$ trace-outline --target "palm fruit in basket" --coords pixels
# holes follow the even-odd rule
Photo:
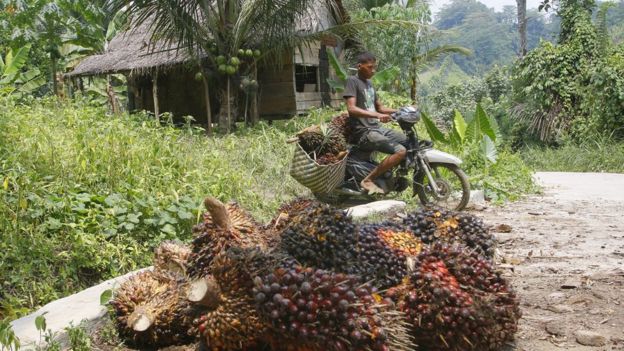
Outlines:
[[[427,345],[427,350],[500,350],[505,343],[513,339],[520,313],[518,299],[506,281],[495,271],[490,263],[474,253],[468,254],[459,246],[433,245],[418,256],[415,266],[416,270],[400,285],[389,290],[386,296],[394,300],[400,310],[406,314],[412,325],[412,335],[418,345]]]
[[[189,311],[190,306],[183,294],[184,283],[171,274],[155,271],[143,271],[131,277],[116,290],[114,297],[110,302],[114,311],[120,337],[129,345],[136,347],[161,347],[189,343],[193,338],[187,334],[191,324],[191,319]]]
[[[457,243],[462,244],[484,256],[491,259],[494,255],[496,246],[496,241],[493,235],[486,228],[482,220],[475,216],[469,214],[433,208],[429,208],[416,211],[407,215],[401,222],[426,244],[441,242],[449,244]]]
[[[254,291],[256,304],[262,317],[276,334],[282,338],[281,343],[302,345],[305,350],[412,350],[413,346],[407,334],[406,324],[402,315],[378,295],[375,288],[370,285],[361,283],[359,277],[319,269],[298,267],[277,268],[273,273],[255,279]]]
[[[333,129],[315,125],[307,128],[297,133],[298,143],[309,156],[319,164],[323,165],[336,163],[346,156],[347,145],[343,135],[338,131],[333,130]]]
[[[350,125],[348,122],[349,116],[347,112],[345,112],[333,117],[329,124],[330,130],[335,131],[342,135],[345,141],[349,143],[356,143],[352,139],[352,135]]]

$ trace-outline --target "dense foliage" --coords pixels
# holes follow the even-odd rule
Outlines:
[[[532,51],[523,59],[516,63],[512,77],[513,86],[514,112],[521,119],[528,121],[530,130],[537,134],[542,141],[554,141],[570,133],[576,138],[585,138],[604,133],[612,133],[615,138],[622,138],[624,134],[624,121],[620,118],[624,112],[624,46],[613,46],[605,29],[600,24],[604,19],[606,8],[601,9],[595,25],[592,21],[591,12],[593,8],[591,1],[562,1],[558,12],[562,19],[559,43],[542,42],[539,47]]]
[[[437,42],[458,44],[471,49],[474,53],[474,57],[467,57],[455,56],[454,61],[468,74],[482,74],[495,65],[506,65],[513,62],[519,51],[519,38],[517,34],[517,23],[516,10],[514,6],[505,6],[502,11],[498,12],[475,0],[454,0],[445,5],[436,15],[434,25],[437,29],[448,31],[449,35],[442,36]],[[528,11],[527,34],[528,48],[532,49],[536,46],[541,38],[548,40],[553,39],[557,26],[555,22],[550,23],[534,9]]]

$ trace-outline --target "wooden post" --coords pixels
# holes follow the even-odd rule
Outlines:
[[[57,72],[57,60],[53,53],[50,53],[51,57],[51,71],[52,69],[51,75],[53,86],[53,94],[58,97],[58,93]]]
[[[127,85],[127,108],[129,113],[130,113],[136,109],[136,83],[133,77],[129,75],[127,77],[126,75]]]
[[[112,86],[111,79],[111,75],[107,75],[106,78],[106,91],[109,102],[111,106],[112,113],[116,115],[120,113],[119,108],[117,103],[115,94]]]
[[[226,133],[230,134],[231,122],[231,98],[230,83],[231,79],[228,75],[227,80],[227,124]]]
[[[157,73],[154,73],[154,74],[152,78],[152,91],[154,103],[154,109],[155,117],[158,121],[159,117],[159,107],[157,91]]]
[[[253,126],[259,122],[258,101],[259,91],[259,87],[253,91],[251,105],[251,122]],[[257,81],[258,77],[257,70],[257,64],[255,63],[253,67],[253,80]]]
[[[206,105],[207,123],[207,129],[206,131],[208,135],[212,135],[212,121],[211,106],[210,99],[209,86],[208,81],[205,74],[202,71],[202,80],[204,87],[204,96]]]

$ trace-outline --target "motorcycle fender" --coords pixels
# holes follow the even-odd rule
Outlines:
[[[425,150],[424,155],[425,159],[430,163],[442,163],[458,165],[459,166],[463,161],[457,157],[447,153],[435,149]]]

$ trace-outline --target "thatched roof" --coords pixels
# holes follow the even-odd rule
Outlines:
[[[84,75],[94,75],[114,73],[137,72],[145,71],[160,67],[166,67],[183,63],[189,60],[190,56],[183,50],[178,50],[174,47],[159,43],[150,45],[151,32],[149,29],[151,24],[147,21],[133,28],[114,37],[110,43],[105,53],[87,57],[78,64],[73,71],[68,73],[69,76]]]
[[[81,61],[68,76],[93,75],[116,73],[139,73],[146,72],[156,69],[161,69],[181,64],[190,60],[189,54],[183,50],[176,50],[175,45],[166,45],[162,43],[150,45],[151,32],[150,30],[151,22],[145,21],[134,28],[119,34],[112,39],[105,53],[88,57]],[[331,11],[319,0],[319,6],[315,6],[313,10],[297,26],[297,30],[303,33],[317,33],[330,28],[336,24]]]

